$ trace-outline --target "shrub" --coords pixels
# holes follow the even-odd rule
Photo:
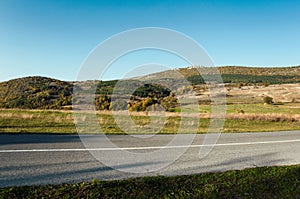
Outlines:
[[[273,98],[269,96],[267,96],[263,98],[264,103],[269,104],[273,104],[274,102],[273,103]]]

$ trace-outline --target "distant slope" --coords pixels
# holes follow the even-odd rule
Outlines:
[[[39,109],[62,109],[64,106],[71,105],[72,99],[71,101],[72,92],[73,88],[71,83],[66,82],[54,79],[43,77],[26,77],[12,80],[5,82],[0,82],[0,108],[16,108]]]
[[[255,67],[233,66],[225,66],[210,68],[212,67],[199,67],[193,66],[195,67],[179,68],[178,68],[161,72],[155,73],[145,76],[145,77],[158,79],[163,78],[178,78],[181,76],[187,77],[197,75],[199,75],[199,70],[202,74],[200,75],[204,75],[215,72],[215,68],[217,68],[220,74],[236,74],[243,75],[264,76],[291,76],[300,75],[300,66],[286,67]],[[180,75],[177,74],[180,73]]]
[[[218,67],[218,71],[219,70],[221,74],[240,74],[247,75],[266,76],[289,76],[300,75],[300,66],[286,67],[251,67],[233,66],[225,66],[221,67]]]
[[[300,82],[300,66],[290,67],[279,67],[271,68],[253,67],[231,66],[222,66],[217,68],[222,78],[224,83],[254,83],[267,82],[271,84],[289,83],[293,83]],[[214,76],[216,77],[216,68],[206,67],[189,67],[185,68],[178,68],[171,70],[155,73],[142,77],[147,79],[149,81],[170,81],[179,80],[185,78],[193,84],[200,84],[204,83],[203,78],[201,77],[206,77],[209,79],[215,79]]]

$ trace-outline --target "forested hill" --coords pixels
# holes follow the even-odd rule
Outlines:
[[[75,82],[67,82],[45,77],[33,76],[35,77],[27,77],[15,79],[0,83],[0,108],[9,108],[32,109],[71,109],[72,101],[73,86],[75,86]],[[135,80],[123,80],[120,87],[119,85],[117,89],[117,95],[127,95],[134,91],[130,103],[143,103],[143,100],[149,104],[149,98],[153,98],[152,102],[161,102],[166,103],[165,101],[171,94],[169,89],[156,84],[148,84]],[[91,94],[91,92],[96,92],[95,101],[96,109],[101,110],[107,110],[112,108],[111,101],[111,96],[113,93],[117,80],[105,81],[99,81],[95,80],[93,81],[76,82],[77,89],[81,90],[83,94]],[[132,105],[132,109],[137,108]],[[127,109],[127,106],[123,107]]]
[[[65,106],[70,105],[72,101],[72,94],[73,88],[72,83],[61,81],[60,80],[43,77],[27,77],[23,78],[20,78],[0,83],[0,108],[17,108],[38,109],[36,108],[45,109],[60,109]]]

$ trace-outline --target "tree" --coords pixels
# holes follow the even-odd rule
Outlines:
[[[106,95],[101,95],[101,96],[95,99],[95,103],[97,111],[98,110],[110,110],[111,104],[111,98]]]

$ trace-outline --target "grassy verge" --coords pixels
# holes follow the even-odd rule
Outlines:
[[[164,177],[160,176],[156,177],[145,177],[114,181],[99,181],[95,180],[91,182],[85,182],[70,184],[14,187],[0,188],[0,197],[3,198],[68,198],[300,198],[300,164],[293,166],[265,167],[248,169],[237,171],[230,171],[219,173],[208,173],[186,176]]]
[[[73,118],[72,112],[63,111],[31,110],[0,110],[0,133],[77,133]],[[237,114],[229,113],[225,122],[223,132],[249,132],[295,130],[300,130],[300,116],[293,114],[281,114],[277,113],[273,114],[257,114],[253,113]],[[165,133],[163,134],[173,133],[177,133],[180,125],[181,125],[182,129],[181,133],[188,133],[195,132],[194,126],[198,124],[198,119],[194,118],[185,118],[181,119],[176,112],[175,114],[167,116],[163,126],[158,133]],[[102,113],[97,114],[99,124],[102,130],[102,133],[111,134],[124,134],[117,124],[112,114]],[[150,122],[150,118],[144,114],[139,113],[130,117],[137,125],[130,128],[129,132],[133,134],[136,133],[154,133],[151,128],[147,128],[147,124]],[[197,133],[206,133],[209,127],[210,123],[209,115],[205,114],[204,118],[200,118]],[[154,124],[158,124],[162,118],[156,117],[152,117]],[[121,115],[117,117],[122,119],[124,124],[128,123],[128,118]]]
[[[73,119],[73,116],[71,112],[67,112],[46,110],[10,110],[2,109],[0,112],[0,132],[5,133],[76,133],[76,130]]]

